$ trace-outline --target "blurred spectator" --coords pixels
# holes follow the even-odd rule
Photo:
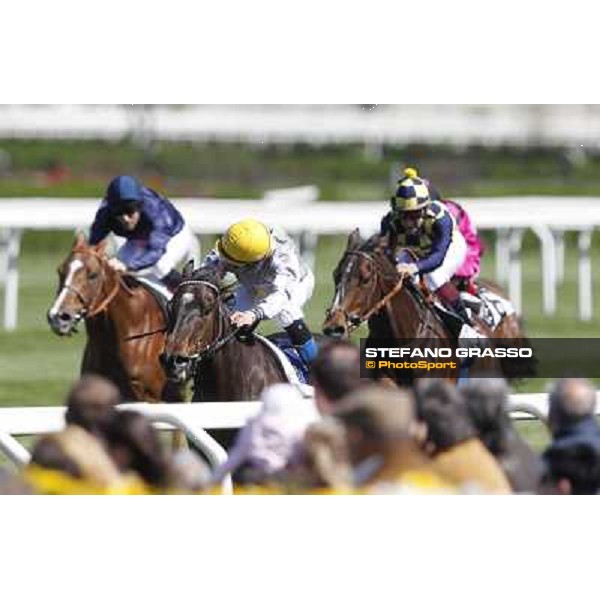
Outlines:
[[[93,435],[101,437],[117,405],[120,401],[120,394],[118,389],[112,382],[98,375],[89,374],[84,376],[73,385],[67,397],[67,407],[65,419],[68,424],[77,425]]]
[[[339,492],[347,491],[352,488],[352,471],[345,429],[339,421],[331,417],[327,417],[322,420],[312,424],[308,427],[304,436],[301,460],[286,471],[279,480],[290,491],[299,488],[303,491],[326,488]]]
[[[543,455],[546,468],[543,491],[554,491],[564,494],[596,494],[600,486],[600,427],[595,417],[596,401],[596,390],[588,380],[573,378],[564,378],[555,383],[551,389],[549,397],[549,426],[552,432],[553,440]]]
[[[474,379],[458,389],[465,399],[470,416],[477,430],[479,438],[501,466],[514,492],[535,492],[538,488],[543,471],[542,461],[522,438],[514,426],[508,412],[508,387],[503,379],[496,378]]]
[[[430,379],[419,382],[416,389],[417,409],[419,418],[427,427],[427,438],[425,446],[439,472],[450,481],[459,486],[474,485],[489,493],[510,493],[511,488],[507,478],[495,459],[478,438],[475,427],[470,418],[465,401],[455,387],[441,380]]]
[[[598,494],[600,490],[600,456],[597,447],[584,441],[572,443],[558,443],[551,446],[544,454],[547,469],[547,473],[544,479],[543,491],[562,494]]]
[[[63,431],[42,437],[35,446],[32,453],[31,464],[49,470],[61,472],[73,478],[82,480],[90,484],[102,487],[118,486],[122,481],[119,471],[99,441],[92,435],[80,427],[73,425],[69,425]]]
[[[600,449],[600,427],[595,419],[596,397],[596,392],[593,386],[586,380],[573,378],[566,378],[558,381],[551,389],[549,397],[549,424],[554,440],[564,440],[568,438],[572,441],[584,441]]]
[[[33,493],[33,491],[29,484],[24,481],[19,475],[1,467],[0,468],[0,495],[28,495]]]
[[[311,365],[311,373],[316,405],[320,413],[324,415],[331,414],[336,404],[346,395],[365,383],[360,377],[360,352],[358,347],[350,342],[341,340],[327,343],[320,350],[316,358]]]
[[[427,493],[434,492],[452,492],[452,486],[439,475],[420,445],[423,432],[416,420],[414,401],[410,393],[403,390],[394,390],[375,384],[371,384],[353,392],[335,409],[334,416],[345,426],[350,457],[353,467],[354,484],[370,492],[384,491]]]
[[[150,486],[165,489],[169,484],[170,474],[168,456],[152,423],[145,416],[133,411],[115,411],[106,427],[105,434],[109,453],[116,465],[122,473],[135,472]]]
[[[195,452],[188,450],[180,450],[171,457],[170,476],[170,487],[176,490],[191,492],[197,492],[205,490],[211,486],[212,482],[212,475],[211,470],[207,463]]]
[[[262,484],[270,481],[272,477],[298,457],[304,434],[308,425],[316,420],[318,416],[313,404],[305,399],[297,388],[288,384],[277,384],[266,388],[261,395],[262,408],[258,415],[253,419],[240,431],[230,452],[228,460],[215,471],[214,480],[220,482],[227,473],[231,473],[236,483],[253,484]]]

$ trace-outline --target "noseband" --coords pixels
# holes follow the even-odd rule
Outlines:
[[[203,360],[211,357],[230,341],[237,334],[237,329],[234,329],[223,337],[224,328],[223,310],[223,304],[221,298],[221,292],[217,286],[207,281],[201,280],[187,280],[181,282],[178,286],[175,295],[184,286],[194,285],[195,286],[202,285],[211,289],[216,293],[218,301],[217,312],[217,317],[219,326],[218,333],[212,342],[201,349],[199,349],[193,354],[186,356],[192,364],[192,371],[195,371],[196,365]]]
[[[119,274],[114,286],[108,294],[105,299],[100,302],[97,307],[93,307],[95,298],[90,301],[86,299],[79,289],[69,284],[63,284],[59,290],[66,289],[75,295],[82,305],[82,309],[75,315],[75,323],[77,323],[83,318],[89,318],[97,315],[101,312],[105,310],[118,293],[122,279]],[[98,259],[101,267],[101,274],[100,289],[102,289],[107,278],[106,271],[107,262],[103,256],[92,250],[77,250],[72,253],[72,257],[77,254],[89,255]]]
[[[343,313],[349,333],[352,332],[387,305],[394,296],[400,292],[407,276],[404,274],[398,276],[398,280],[392,289],[371,307],[361,316],[354,317],[348,314],[345,310],[338,306],[340,298],[344,289],[343,277],[340,282],[340,290],[336,293],[335,302],[328,312],[329,315],[338,310]],[[381,266],[376,258],[364,251],[358,250],[347,250],[345,256],[354,256],[365,259],[373,264],[375,268],[375,275],[378,281],[382,281],[384,277],[381,271]],[[344,275],[348,275],[353,267],[351,262],[346,267]]]

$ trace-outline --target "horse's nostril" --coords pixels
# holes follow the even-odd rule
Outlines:
[[[331,326],[329,327],[325,327],[323,330],[324,335],[334,338],[339,338],[345,336],[345,328],[342,326]]]
[[[184,356],[182,356],[178,355],[174,357],[174,365],[178,367],[187,365],[189,362],[189,358]]]
[[[61,321],[68,322],[70,322],[73,318],[69,313],[63,312],[58,315],[58,319]]]

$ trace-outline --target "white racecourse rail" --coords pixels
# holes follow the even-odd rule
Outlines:
[[[482,199],[464,198],[457,199],[467,209],[479,230],[495,230],[497,234],[496,261],[496,277],[500,283],[508,283],[509,295],[517,310],[521,312],[521,247],[524,231],[532,230],[540,241],[543,276],[543,305],[545,314],[554,314],[556,310],[556,289],[564,274],[564,231],[578,232],[579,260],[579,312],[581,320],[590,320],[592,316],[592,295],[591,242],[594,228],[600,226],[600,197],[532,197],[502,197]],[[388,207],[387,202],[315,202],[319,190],[312,185],[288,190],[275,190],[259,200],[200,198],[183,198],[173,200],[197,235],[223,232],[236,219],[252,216],[280,226],[298,237],[302,252],[312,261],[318,234],[347,234],[359,225],[364,235],[374,232]],[[89,227],[99,203],[99,199],[29,198],[0,199],[0,264],[0,279],[5,281],[4,323],[5,329],[15,329],[17,324],[18,286],[18,262],[21,234],[24,229],[70,230]]]
[[[154,404],[142,403],[122,404],[118,408],[138,411],[150,418],[158,427],[169,429],[181,429],[205,454],[213,467],[224,461],[227,456],[225,450],[211,437],[206,433],[206,429],[239,429],[260,410],[261,402],[218,402],[220,403],[168,404]],[[64,427],[65,407],[24,407],[22,408],[0,408],[0,451],[19,467],[25,464],[30,460],[29,452],[14,436],[37,435],[59,431]],[[509,396],[509,409],[513,418],[520,419],[543,418],[547,417],[548,407],[547,394],[517,394]],[[303,386],[304,402],[313,402],[311,386]]]

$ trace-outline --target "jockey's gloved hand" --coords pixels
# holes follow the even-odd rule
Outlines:
[[[242,312],[235,312],[231,315],[230,320],[233,325],[239,328],[244,327],[249,327],[253,325],[257,319],[257,317],[254,311],[246,311]]]
[[[401,275],[406,275],[411,276],[415,275],[418,271],[416,264],[412,263],[399,263],[396,267],[397,272]]]
[[[108,260],[110,266],[115,270],[119,272],[126,272],[127,270],[127,266],[119,259],[115,257],[113,257]]]

